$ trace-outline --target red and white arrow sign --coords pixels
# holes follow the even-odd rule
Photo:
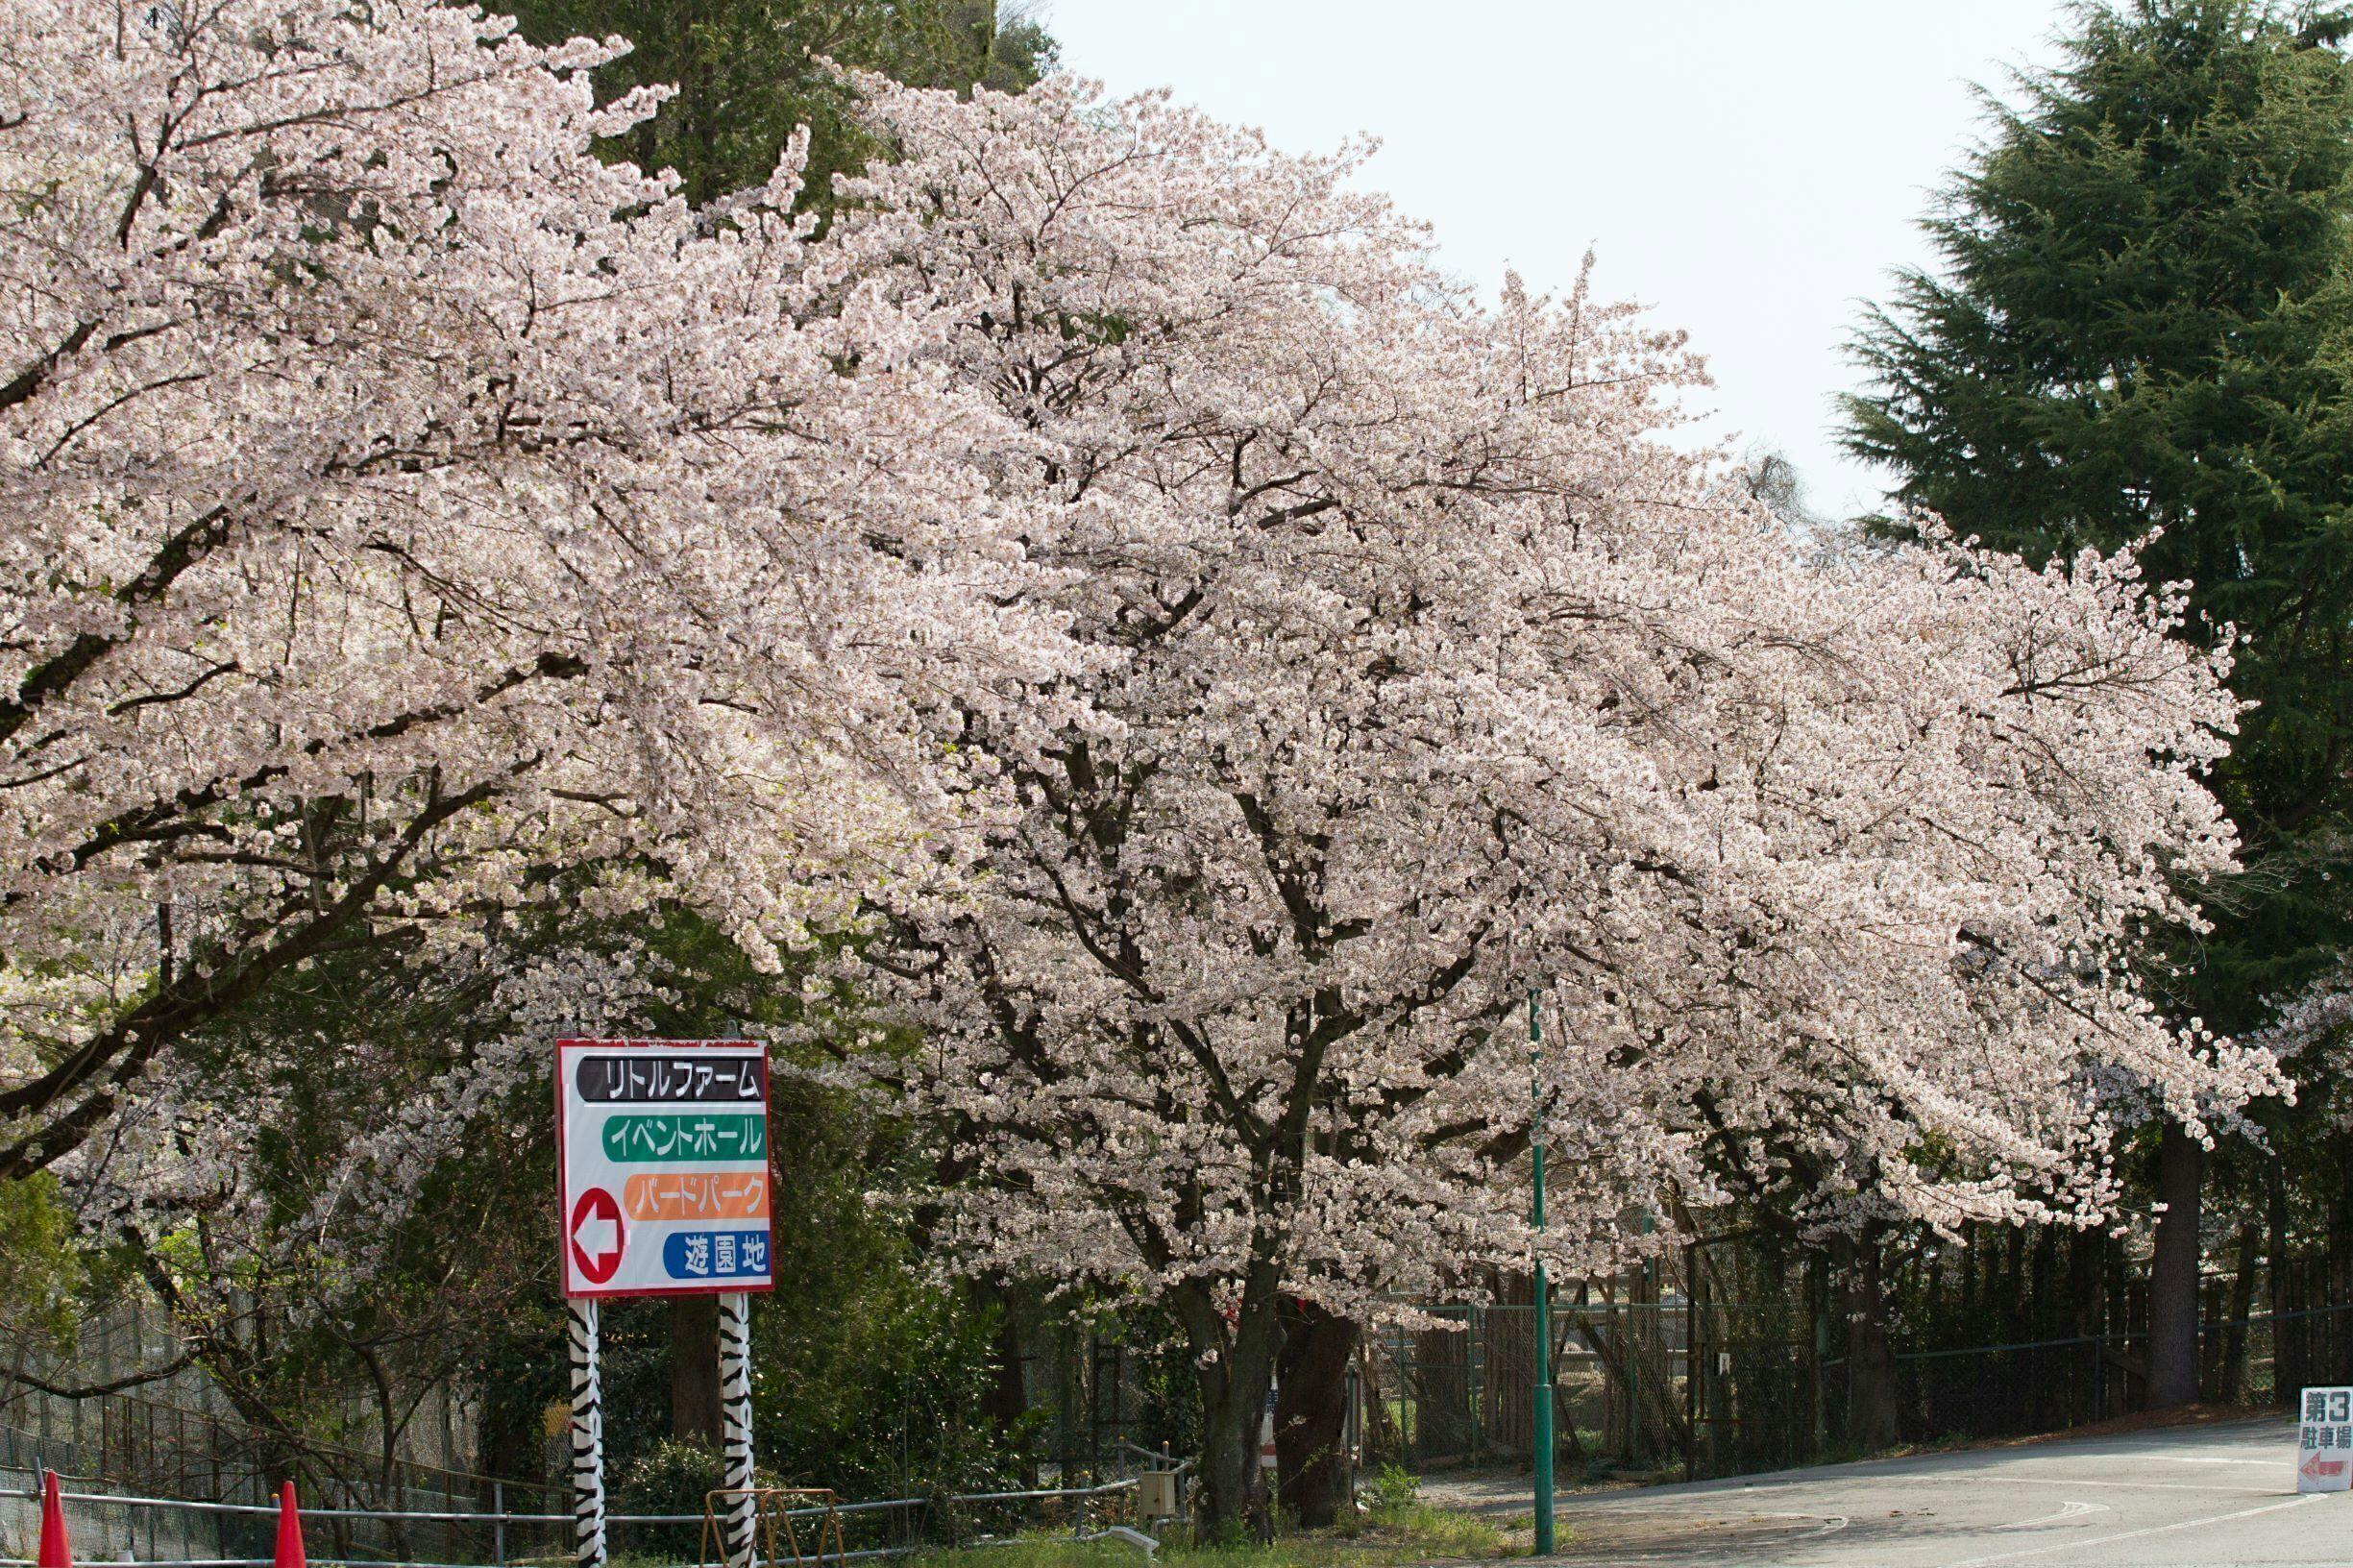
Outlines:
[[[611,1279],[620,1265],[625,1243],[625,1231],[619,1203],[607,1189],[593,1187],[581,1195],[572,1212],[568,1233],[574,1265],[581,1277],[590,1285],[601,1285]]]

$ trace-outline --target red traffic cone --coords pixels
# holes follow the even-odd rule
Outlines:
[[[287,1481],[282,1484],[275,1559],[277,1568],[307,1568],[293,1482]]]
[[[37,1560],[37,1568],[73,1568],[58,1477],[53,1470],[43,1470],[41,1523]]]

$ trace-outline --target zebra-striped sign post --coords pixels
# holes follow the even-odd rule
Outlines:
[[[731,1291],[718,1297],[718,1311],[724,1486],[728,1492],[726,1514],[723,1520],[722,1541],[728,1568],[749,1568],[754,1554],[754,1464],[751,1433],[749,1295]]]
[[[567,1301],[571,1408],[570,1428],[573,1505],[576,1568],[604,1568],[607,1556],[603,1463],[603,1432],[600,1366],[600,1304],[595,1298]]]
[[[766,1047],[749,1041],[563,1040],[555,1047],[560,1183],[559,1229],[569,1329],[573,1491],[577,1568],[604,1568],[607,1554],[603,1477],[603,1428],[599,1369],[599,1302],[605,1297],[718,1294],[725,1486],[730,1494],[721,1527],[729,1568],[749,1568],[754,1552],[748,1293],[773,1288],[767,1136]]]

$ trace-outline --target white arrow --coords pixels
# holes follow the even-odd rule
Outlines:
[[[2057,1512],[2026,1521],[1990,1527],[1993,1531],[2004,1531],[2037,1529],[2047,1525],[2080,1517],[2096,1511],[2114,1511],[2106,1506],[2075,1501],[2066,1501]]]
[[[583,1255],[593,1263],[619,1250],[617,1227],[612,1218],[593,1215],[584,1218],[576,1230],[574,1238]]]

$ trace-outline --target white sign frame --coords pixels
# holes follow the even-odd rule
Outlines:
[[[562,1293],[571,1300],[763,1292],[775,1288],[772,1174],[767,1146],[769,1082],[766,1045],[749,1040],[566,1039],[556,1041],[555,1103],[558,1148],[557,1235]],[[606,1133],[613,1122],[648,1140],[692,1133],[701,1151],[614,1157]],[[580,1068],[590,1061],[627,1063],[626,1077],[606,1077],[598,1095],[586,1093]],[[716,1205],[723,1212],[698,1218],[660,1212]],[[726,1141],[753,1139],[758,1148],[727,1159]],[[756,1207],[756,1213],[725,1213],[729,1204]],[[705,1272],[690,1271],[699,1255]],[[756,1094],[739,1092],[756,1082]]]

